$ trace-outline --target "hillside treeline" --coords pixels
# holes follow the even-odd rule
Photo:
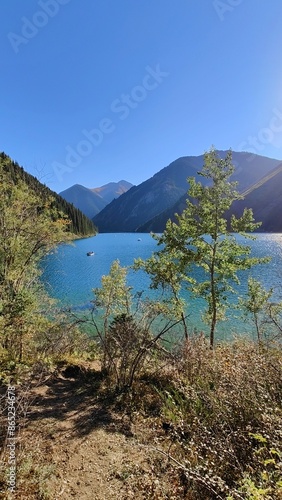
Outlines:
[[[35,177],[28,173],[16,162],[3,152],[0,152],[0,161],[3,172],[14,184],[17,184],[19,180],[23,181],[36,195],[38,195],[44,199],[52,198],[52,208],[57,211],[58,215],[62,213],[67,216],[69,223],[67,231],[76,235],[83,236],[91,235],[96,233],[96,229],[92,221],[86,217],[83,213],[72,204],[69,203],[56,193],[43,184]]]

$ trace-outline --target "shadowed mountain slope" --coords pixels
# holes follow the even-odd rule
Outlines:
[[[100,187],[91,189],[78,184],[76,184],[61,192],[60,195],[66,200],[82,211],[87,217],[92,218],[100,212],[109,203],[114,199],[117,198],[128,190],[133,184],[123,180],[118,182],[112,182]]]
[[[191,176],[198,178],[197,172],[202,168],[204,159],[202,155],[195,157],[183,157],[178,159],[141,184],[133,187],[119,198],[113,201],[102,210],[93,220],[100,232],[107,232],[162,231],[165,225],[166,220],[184,208],[186,195],[188,189],[187,178]],[[232,157],[235,168],[233,179],[239,182],[239,191],[245,190],[265,176],[278,165],[281,161],[243,152],[233,152]],[[226,156],[227,151],[217,151],[222,158]],[[153,222],[156,217],[157,223]],[[201,177],[202,183],[205,179]]]
[[[256,183],[252,188],[247,191],[244,200],[235,201],[232,207],[232,212],[239,217],[242,213],[245,207],[253,209],[254,216],[256,220],[262,222],[262,223],[258,231],[267,232],[282,232],[282,161],[279,166],[268,176],[260,182]]]
[[[100,195],[81,185],[76,184],[71,187],[61,192],[60,195],[61,196],[70,203],[81,210],[86,216],[92,218],[105,207],[107,203]]]

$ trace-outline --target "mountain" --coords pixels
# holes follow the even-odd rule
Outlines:
[[[195,167],[199,169],[202,163],[198,158],[187,157],[189,158],[181,158],[160,171],[151,178],[145,181],[138,186],[134,186],[118,198],[114,200],[93,219],[98,226],[101,232],[132,232],[136,230],[138,226],[173,204],[184,194],[187,189],[186,179],[188,175],[194,175],[196,172]]]
[[[65,200],[72,204],[84,213],[87,217],[92,218],[104,208],[108,203],[98,194],[90,189],[78,184],[76,184],[58,194],[65,199]]]
[[[96,193],[100,195],[107,203],[107,204],[111,202],[113,199],[117,198],[122,194],[129,190],[133,185],[127,181],[123,180],[122,180],[118,182],[111,182],[107,184],[100,187],[91,189],[91,191]]]
[[[168,219],[172,219],[172,222],[178,222],[174,214],[181,214],[186,207],[187,193],[183,194],[171,208],[171,206],[159,214],[145,222],[145,223],[140,225],[136,230],[136,232],[148,233],[146,232],[162,233],[164,230]]]
[[[110,202],[115,198],[119,197],[123,193],[127,191],[133,184],[123,180],[118,182],[112,182],[100,187],[91,189],[78,184],[76,184],[58,194],[83,212],[87,217],[92,218],[97,214]]]
[[[3,151],[0,155],[0,161],[4,172],[7,178],[11,179],[13,183],[17,183],[20,180],[26,183],[36,194],[40,194],[41,198],[46,200],[51,197],[53,199],[52,206],[57,212],[59,218],[63,212],[71,222],[68,228],[69,232],[81,236],[92,235],[96,233],[97,228],[94,226],[92,221],[88,218],[79,210],[56,193],[43,184],[39,182],[37,178],[28,173],[8,156]]]
[[[282,162],[278,162],[278,166],[273,169],[250,187],[240,192],[245,199],[235,201],[226,216],[228,220],[233,213],[238,217],[242,215],[244,208],[252,208],[255,220],[262,223],[258,230],[264,232],[282,232],[282,220],[281,216],[282,210]],[[186,206],[186,201],[187,195],[185,194],[178,200],[176,204],[149,220],[144,224],[137,228],[137,232],[153,232],[158,233],[164,230],[167,220],[170,219],[176,223],[175,213],[180,214]]]
[[[134,187],[109,204],[92,219],[100,232],[109,232],[162,231],[168,218],[185,206],[186,193],[188,189],[187,178],[191,176],[198,178],[197,172],[202,168],[205,158],[201,155],[183,157],[179,158],[147,180],[139,185]],[[233,180],[238,181],[240,191],[246,190],[279,165],[281,161],[245,152],[232,152],[232,158],[235,169]],[[219,157],[225,157],[228,151],[218,151]],[[156,226],[154,220],[157,216]],[[203,183],[204,178],[200,178]]]
[[[241,215],[245,207],[253,209],[255,220],[262,222],[262,223],[258,231],[265,232],[282,232],[282,161],[278,166],[266,176],[258,182],[254,184],[251,188],[242,193],[246,197],[242,200],[237,200],[232,206],[232,212],[237,216]]]

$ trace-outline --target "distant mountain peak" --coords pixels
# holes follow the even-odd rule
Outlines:
[[[128,191],[128,190],[134,185],[129,182],[125,180],[120,180],[122,181],[115,182],[111,182],[104,185],[96,188],[92,188],[91,191],[96,193],[100,195],[107,203],[110,203],[113,199],[117,198],[122,194]]]
[[[65,200],[73,204],[77,208],[78,208],[91,219],[95,216],[109,203],[114,199],[118,197],[132,187],[132,184],[127,181],[123,180],[118,182],[111,182],[100,187],[91,189],[77,183],[69,188],[59,193]]]

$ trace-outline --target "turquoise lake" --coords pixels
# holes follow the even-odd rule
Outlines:
[[[56,252],[49,255],[44,259],[42,279],[52,297],[58,298],[61,307],[70,307],[80,310],[88,308],[93,298],[92,288],[100,286],[101,275],[108,274],[112,262],[118,258],[122,266],[129,266],[133,264],[134,259],[140,257],[146,260],[157,248],[157,244],[150,234],[126,233],[118,233],[114,234],[99,234],[95,237],[77,240],[72,245],[66,244],[60,245]],[[241,285],[236,289],[236,293],[231,297],[231,302],[235,304],[239,295],[241,296],[246,292],[248,275],[250,274],[261,281],[265,288],[274,288],[273,300],[282,300],[282,234],[270,234],[262,233],[256,235],[255,241],[238,237],[252,247],[252,255],[261,257],[268,256],[272,259],[270,263],[256,266],[251,270],[240,274]],[[221,337],[229,336],[233,333],[245,334],[250,332],[250,326],[243,319],[239,310],[229,312],[228,320],[219,324],[218,333]],[[191,330],[208,330],[200,318],[205,307],[205,302],[199,299],[191,299],[186,292],[188,323]],[[128,281],[135,291],[143,291],[151,297],[153,292],[149,288],[150,280],[144,273],[129,271]],[[94,251],[94,256],[87,256],[88,251]]]

